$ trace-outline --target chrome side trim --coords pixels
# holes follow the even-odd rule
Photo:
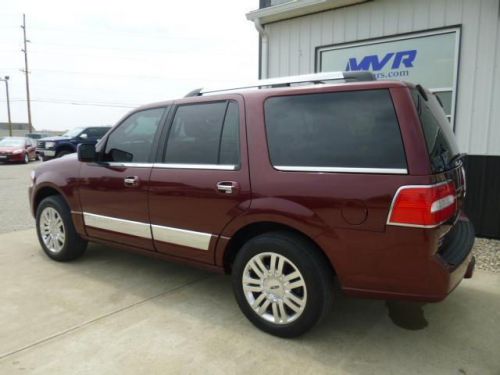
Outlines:
[[[230,165],[208,164],[193,164],[171,163],[155,163],[152,168],[167,169],[192,169],[215,170],[236,170],[237,166],[235,165]]]
[[[196,248],[202,250],[208,250],[210,242],[212,235],[208,233],[199,232],[181,229],[164,226],[152,225],[152,229],[153,239],[158,241],[165,242],[188,247]]]
[[[71,213],[72,214],[78,215],[82,215],[84,213],[80,211],[76,211],[72,210]]]
[[[340,167],[330,167],[308,166],[274,166],[275,169],[282,171],[307,172],[326,172],[349,173],[355,173],[378,174],[408,174],[408,170],[404,168],[362,168]]]
[[[84,212],[84,222],[86,226],[130,235],[150,239],[152,238],[150,224],[111,217],[100,215]]]
[[[149,168],[153,167],[153,163],[142,163],[124,162],[126,163],[118,162],[107,162],[103,165],[113,167],[128,167],[145,168]]]
[[[83,212],[84,222],[86,226],[110,231],[154,240],[207,251],[213,234],[157,225],[151,225],[146,223],[122,219],[101,215]]]

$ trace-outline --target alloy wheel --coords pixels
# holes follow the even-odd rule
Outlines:
[[[48,250],[54,253],[59,253],[63,249],[65,242],[66,237],[64,224],[62,219],[58,211],[51,207],[45,207],[41,213],[39,226],[40,231],[43,242]]]
[[[280,325],[291,323],[301,316],[306,306],[307,300],[307,288],[302,274],[292,261],[280,254],[272,252],[264,252],[256,255],[249,260],[246,265],[243,272],[242,281],[243,290],[246,300],[253,310],[263,319],[269,322]]]

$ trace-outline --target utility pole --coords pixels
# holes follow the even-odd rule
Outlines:
[[[9,136],[10,136],[14,135],[11,133],[13,132],[12,127],[11,117],[10,106],[9,89],[8,84],[9,76],[5,76],[4,78],[0,78],[0,81],[4,81],[6,86],[6,91],[7,111],[8,116],[9,132]]]
[[[24,47],[25,48],[21,51],[24,52],[25,64],[25,69],[24,69],[26,84],[27,107],[28,114],[28,117],[29,133],[32,133],[32,129],[31,108],[30,98],[29,83],[28,56],[27,43],[30,42],[26,37],[26,29],[25,14],[23,14],[23,25],[20,26],[23,30]]]

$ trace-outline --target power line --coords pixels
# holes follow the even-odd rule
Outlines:
[[[127,104],[117,103],[95,102],[88,102],[76,100],[56,99],[45,99],[41,98],[37,99],[31,99],[31,102],[35,102],[57,104],[89,106],[107,107],[114,108],[136,108],[140,105]],[[17,98],[9,100],[12,102],[25,102],[26,99]],[[0,102],[4,102],[3,98]]]

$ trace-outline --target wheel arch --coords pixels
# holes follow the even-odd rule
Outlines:
[[[271,232],[287,232],[293,235],[302,237],[306,241],[310,243],[312,247],[324,260],[333,273],[336,274],[334,266],[324,251],[314,239],[313,237],[294,227],[283,223],[272,221],[257,221],[243,226],[237,230],[227,243],[223,250],[222,259],[222,263],[225,273],[231,274],[232,264],[237,254],[244,244],[256,236]]]
[[[32,211],[33,209],[33,216],[36,216],[36,214],[38,207],[42,200],[50,196],[58,195],[59,196],[63,199],[66,204],[70,207],[66,198],[62,191],[61,191],[57,188],[51,185],[45,185],[36,190],[33,199]]]
[[[56,155],[63,151],[70,151],[71,153],[76,152],[76,148],[71,144],[66,143],[61,145],[56,148]]]

